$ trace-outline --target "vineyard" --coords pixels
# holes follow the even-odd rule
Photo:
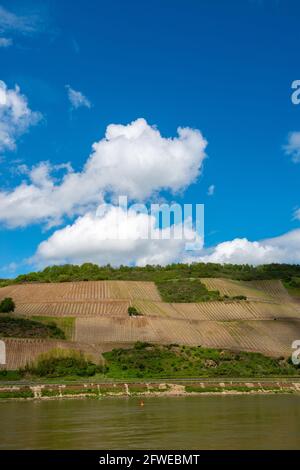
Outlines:
[[[42,283],[13,285],[0,288],[0,299],[7,297],[13,297],[16,303],[34,303],[57,302],[100,301],[105,300],[120,300],[147,299],[157,301],[161,300],[157,288],[153,282],[117,281],[90,281],[87,282]]]
[[[127,316],[127,313],[130,302],[128,301],[108,301],[95,301],[63,302],[49,302],[41,303],[43,302],[33,303],[18,303],[15,311],[17,315],[36,316],[44,315],[57,317],[66,316],[74,317],[81,316]]]
[[[226,279],[210,278],[202,278],[200,282],[204,283],[209,290],[218,290],[221,295],[225,295],[231,297],[241,295],[246,296],[248,300],[255,300],[253,301],[261,300],[270,301],[274,298],[269,293],[262,288],[257,288],[252,282],[246,281],[239,281]],[[261,280],[256,282],[260,285]]]
[[[23,367],[26,363],[34,361],[40,354],[56,348],[81,350],[98,362],[102,359],[101,353],[110,350],[115,346],[129,347],[137,341],[149,342],[159,344],[174,344],[193,345],[238,351],[256,351],[272,356],[290,356],[292,342],[300,337],[300,306],[293,301],[280,281],[242,281],[212,278],[202,278],[201,280],[209,290],[217,290],[224,296],[223,300],[188,303],[167,303],[162,301],[155,283],[151,282],[125,281],[91,281],[52,283],[37,283],[10,285],[0,289],[0,300],[11,296],[16,304],[16,311],[11,315],[24,318],[46,317],[57,321],[74,318],[72,341],[31,339],[5,339],[7,354],[7,368]],[[141,316],[129,317],[127,309],[133,305]],[[235,296],[243,296],[247,299],[234,299]]]
[[[254,288],[259,290],[265,293],[278,301],[284,302],[288,302],[290,299],[289,295],[287,291],[284,287],[281,281],[277,280],[265,280],[261,281],[251,281],[248,283],[254,287]]]
[[[300,316],[292,303],[288,303],[284,304],[272,302],[271,303],[256,301],[258,302],[237,301],[189,303],[168,304],[162,302],[140,301],[135,301],[134,304],[145,316],[158,316],[164,318],[176,318],[190,320],[209,320],[214,321],[249,320],[268,320],[276,318],[292,318]]]
[[[285,356],[290,353],[292,343],[296,337],[300,337],[300,320],[288,321],[230,321],[201,321],[170,319],[166,319],[147,317],[148,318],[120,319],[98,318],[76,319],[76,340],[83,343],[103,344],[107,342],[124,344],[129,342],[144,341],[153,343],[168,344],[174,343],[226,349],[250,351],[259,351],[267,355]]]

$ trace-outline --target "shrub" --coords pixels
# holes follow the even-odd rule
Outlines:
[[[135,308],[137,307],[131,306],[128,307],[128,312],[129,316],[139,316],[143,315]]]
[[[102,353],[110,370],[108,376],[116,378],[130,378],[134,377],[145,378],[168,377],[259,377],[290,375],[299,376],[300,369],[296,367],[289,361],[284,363],[280,360],[254,353],[243,352],[237,353],[230,351],[188,346],[176,347],[168,345],[159,345],[137,342],[132,349],[115,349],[109,352]]]
[[[15,309],[15,304],[12,298],[8,297],[6,298],[4,298],[0,304],[0,312],[2,313],[6,313],[13,312]]]
[[[96,372],[103,372],[102,366],[98,366],[96,365],[86,358],[82,352],[63,350],[53,350],[48,353],[41,355],[35,365],[27,366],[24,371],[25,372],[41,377],[54,377],[77,376],[86,377],[95,375]]]
[[[205,302],[213,300],[221,300],[220,293],[217,291],[209,291],[203,283],[201,283],[199,279],[175,279],[169,280],[156,282],[157,287],[164,302]]]
[[[134,349],[140,350],[145,349],[153,346],[152,345],[152,344],[147,342],[137,341],[134,345]],[[121,354],[122,354],[124,350],[122,349],[120,349]]]
[[[33,392],[30,390],[24,390],[16,391],[18,390],[14,390],[10,391],[0,391],[0,397],[1,399],[14,398],[33,398],[34,396]]]
[[[1,380],[6,381],[16,381],[21,379],[22,378],[22,374],[20,374],[20,372],[16,370],[9,370],[3,369],[1,370],[0,371],[0,382]]]

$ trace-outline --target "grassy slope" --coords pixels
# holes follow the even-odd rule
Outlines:
[[[300,287],[292,287],[286,284],[284,284],[285,287],[287,291],[290,295],[296,299],[300,299]]]
[[[291,296],[296,298],[300,298],[300,277],[291,277],[290,279],[284,280],[283,284],[286,289]]]
[[[145,378],[166,377],[170,378],[183,377],[243,377],[293,375],[300,375],[300,370],[285,360],[266,357],[258,353],[234,352],[198,347],[192,347],[172,345],[166,346],[149,345],[146,343],[136,343],[135,347],[131,349],[117,349],[103,354],[105,358],[108,369],[107,376],[114,378]]]

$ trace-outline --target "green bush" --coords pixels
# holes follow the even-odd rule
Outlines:
[[[0,370],[0,381],[16,381],[21,379],[22,378],[22,374],[19,371],[15,370],[8,370],[2,369],[4,370]]]
[[[67,388],[62,390],[62,395],[92,395],[99,395],[99,393],[97,389],[90,388],[72,389],[69,388],[68,390]]]
[[[33,392],[30,390],[23,390],[19,391],[15,390],[10,390],[12,391],[0,391],[0,399],[15,398],[33,398],[34,396]]]
[[[152,345],[152,344],[147,342],[138,341],[134,344],[134,348],[136,349],[139,350],[145,349],[150,347],[151,349]],[[119,351],[119,352],[121,355],[123,350],[121,348]]]
[[[139,316],[143,315],[135,308],[137,307],[131,306],[128,307],[128,312],[129,316]]]
[[[96,365],[87,359],[85,357],[83,353],[75,351],[55,350],[40,356],[40,357],[35,365],[27,366],[23,372],[42,377],[59,377],[74,376],[87,377],[95,375],[98,372],[103,372],[103,367]]]
[[[293,278],[289,278],[286,282],[287,286],[295,289],[300,289],[300,277],[291,277]]]
[[[108,369],[107,376],[115,378],[149,378],[168,377],[172,378],[181,377],[255,377],[280,376],[299,376],[300,370],[288,361],[283,361],[279,358],[271,358],[258,353],[241,352],[237,353],[231,351],[209,348],[182,346],[160,345],[139,342],[129,349],[115,349],[109,352],[103,353]]]
[[[220,293],[217,291],[209,291],[204,284],[201,283],[199,279],[181,279],[177,280],[171,279],[173,280],[162,281],[156,282],[157,287],[164,302],[200,302],[220,299]]]
[[[12,298],[8,297],[2,300],[0,304],[0,312],[3,313],[9,313],[14,311],[15,309],[15,304]]]

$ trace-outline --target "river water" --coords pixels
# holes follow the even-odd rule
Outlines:
[[[141,407],[139,398],[119,398],[89,399],[38,401],[0,401],[0,449],[165,449],[300,449],[300,395],[275,395],[257,396],[213,396],[144,398],[145,407]]]

